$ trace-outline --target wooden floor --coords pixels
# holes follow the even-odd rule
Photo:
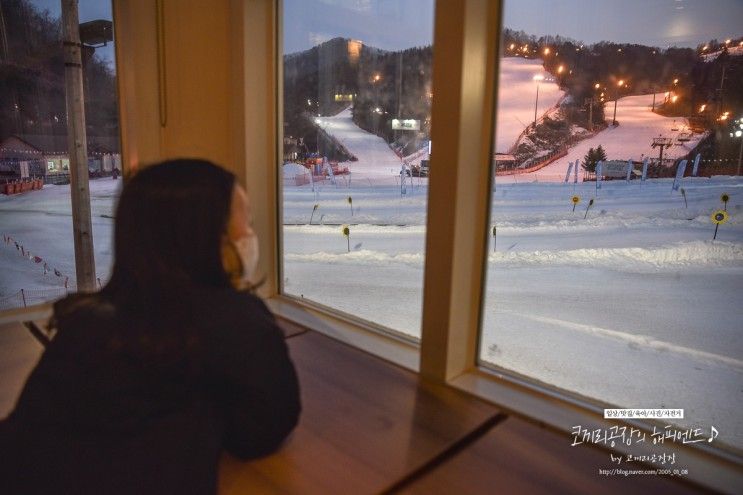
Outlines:
[[[219,493],[225,495],[250,493],[271,494],[368,494],[379,493],[434,494],[547,493],[646,493],[672,494],[702,493],[693,487],[660,476],[606,477],[599,475],[598,468],[611,468],[607,452],[587,447],[570,447],[570,436],[549,431],[525,420],[507,416],[495,406],[450,388],[421,381],[417,375],[324,336],[286,322],[281,322],[300,379],[303,411],[299,426],[278,453],[257,461],[243,462],[224,454],[220,464]],[[22,323],[9,323],[0,326],[0,418],[9,412],[26,378],[41,354],[42,347]]]

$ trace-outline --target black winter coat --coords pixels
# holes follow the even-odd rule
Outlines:
[[[201,289],[191,291],[181,305],[190,346],[150,345],[145,338],[132,348],[121,338],[132,324],[109,304],[100,300],[69,310],[70,300],[54,305],[59,330],[29,378],[13,413],[0,426],[0,489],[3,493],[126,494],[203,494],[215,492],[218,456],[223,449],[245,460],[265,455],[277,449],[296,425],[300,410],[298,383],[283,337],[267,307],[257,297],[227,289]]]

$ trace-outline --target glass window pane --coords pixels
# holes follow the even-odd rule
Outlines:
[[[0,246],[0,310],[35,304],[59,298],[77,289],[71,209],[67,136],[68,118],[65,97],[65,69],[63,57],[60,2],[48,0],[20,0],[0,2],[0,232],[3,237]],[[113,211],[121,180],[113,180],[121,171],[115,72],[110,3],[91,0],[81,0],[78,5],[82,40],[85,46],[82,54],[93,238],[97,285],[106,283],[111,262]]]
[[[743,39],[738,19],[743,18],[743,5],[737,3],[610,1],[505,0],[499,83],[487,283],[479,357],[483,365],[503,369],[594,402],[624,408],[683,408],[685,417],[660,420],[665,424],[700,427],[709,437],[712,425],[720,432],[714,444],[743,448],[743,417],[739,411],[743,373],[743,306],[739,300],[743,285],[743,232],[740,164],[743,145]]]
[[[329,0],[287,0],[283,3],[284,69],[283,118],[284,149],[281,170],[283,218],[283,292],[374,323],[416,339],[420,334],[425,229],[430,150],[431,68],[434,0],[341,2]]]

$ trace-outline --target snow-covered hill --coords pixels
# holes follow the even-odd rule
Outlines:
[[[564,95],[549,73],[542,68],[542,59],[528,59],[513,57],[507,57],[500,60],[500,71],[498,95],[495,152],[500,153],[507,153],[517,140],[524,129],[534,121],[535,101],[537,104],[537,119],[541,118],[547,111],[554,107]],[[539,95],[538,102],[536,97],[537,85],[533,76],[539,76],[543,78],[539,83]]]
[[[358,158],[357,162],[345,162],[355,177],[369,177],[388,176],[400,173],[401,160],[391,149],[383,139],[358,127],[353,121],[350,107],[331,117],[317,117],[316,121],[326,132],[334,137],[345,146],[347,150]]]
[[[543,68],[541,60],[509,57],[501,60],[501,76],[499,86],[498,113],[498,123],[496,131],[496,151],[507,152],[514,144],[524,129],[533,122],[537,87],[534,76],[539,76],[543,78],[539,83],[539,96],[537,106],[537,114],[538,118],[555,106],[564,94]],[[340,141],[360,161],[346,163],[356,178],[388,176],[399,173],[401,161],[391,150],[383,139],[356,126],[352,119],[351,109],[349,108],[332,117],[319,117],[315,120],[325,131]]]
[[[556,161],[539,171],[518,177],[523,180],[563,181],[569,162],[583,159],[589,149],[603,146],[609,160],[634,160],[641,161],[645,156],[658,157],[658,150],[651,147],[652,139],[656,137],[672,138],[675,144],[664,152],[664,158],[676,158],[686,155],[696,146],[703,136],[699,134],[693,135],[689,141],[681,142],[677,139],[680,134],[689,132],[687,119],[666,117],[651,111],[653,95],[629,96],[618,100],[616,116],[619,126],[611,126],[593,136],[578,143],[570,148],[568,155]],[[605,104],[605,116],[609,122],[613,115],[614,101]],[[656,103],[663,101],[664,94],[656,94]],[[583,178],[581,173],[579,179]]]

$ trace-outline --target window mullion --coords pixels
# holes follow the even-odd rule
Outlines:
[[[501,6],[499,1],[469,0],[448,4],[438,4],[434,33],[434,44],[437,48],[434,57],[432,119],[432,176],[429,180],[429,195],[427,223],[421,358],[421,374],[437,380],[448,380],[475,367],[487,241],[486,225],[488,214],[491,144],[493,134],[494,88]]]

